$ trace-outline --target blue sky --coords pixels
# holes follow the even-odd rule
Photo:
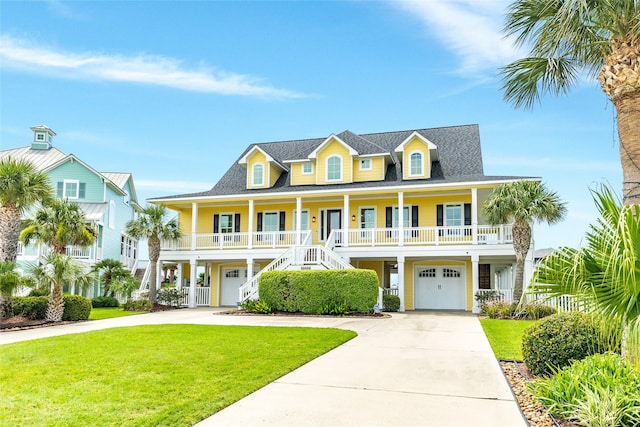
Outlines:
[[[486,175],[539,176],[568,203],[569,215],[563,223],[553,226],[536,226],[536,247],[578,246],[588,225],[596,216],[589,188],[606,181],[619,193],[622,181],[614,109],[595,82],[585,78],[566,97],[546,97],[532,110],[515,110],[503,101],[498,68],[522,55],[500,32],[508,2],[473,0],[405,2],[395,1],[289,1],[285,2],[149,1],[43,1],[4,1],[0,1],[0,150],[27,145],[32,140],[31,125],[46,124],[58,134],[53,143],[63,151],[76,155],[99,171],[132,172],[140,199],[210,189],[249,143],[321,137],[348,129],[356,134],[479,123]]]

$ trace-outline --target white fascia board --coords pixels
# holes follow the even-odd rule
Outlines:
[[[404,140],[401,144],[396,147],[395,152],[400,152],[404,151],[404,146],[408,143],[415,137],[416,137],[426,144],[428,146],[429,150],[437,150],[437,146],[429,140],[422,135],[416,131],[415,131]]]
[[[309,159],[313,159],[317,158],[317,155],[333,138],[346,148],[351,156],[356,156],[358,155],[357,151],[334,134],[331,134],[328,138],[323,141],[316,149],[309,154]]]
[[[276,165],[284,171],[288,170],[283,164],[276,160],[262,149],[258,146],[255,146],[245,154],[238,162],[239,164],[246,165],[249,157],[253,154],[256,150],[262,153],[265,157],[268,163],[272,163]]]
[[[383,191],[394,192],[412,190],[437,189],[446,189],[452,187],[481,187],[495,185],[517,181],[534,181],[541,182],[543,178],[535,177],[524,177],[516,179],[501,179],[486,181],[463,181],[450,183],[434,184],[386,186],[364,187],[345,189],[328,189],[310,190],[281,192],[256,193],[251,195],[245,194],[210,196],[206,196],[179,198],[157,198],[147,199],[148,203],[169,202],[192,202],[200,200],[230,200],[237,199],[244,202],[250,198],[255,200],[260,198],[287,197],[303,196],[311,194],[318,195],[332,194],[339,195],[350,194],[350,195],[378,190]]]

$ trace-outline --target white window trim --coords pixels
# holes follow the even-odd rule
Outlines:
[[[464,215],[464,203],[460,202],[456,203],[447,203],[443,204],[443,226],[447,227],[452,226],[450,227],[463,227],[465,218]],[[454,207],[452,206],[456,206],[460,208],[461,212],[461,223],[459,226],[457,225],[453,226],[448,224],[447,223],[448,218],[446,214],[447,212],[447,207]]]
[[[326,160],[326,165],[325,178],[327,182],[339,182],[343,181],[343,168],[344,162],[341,156],[337,155],[330,155]],[[329,176],[329,160],[335,158],[339,159],[340,163],[340,177],[336,179],[337,178],[330,179]]]
[[[234,233],[235,227],[235,213],[233,212],[226,212],[222,213],[219,213],[219,226],[218,233],[223,234],[230,234]],[[230,216],[231,218],[231,231],[229,232],[223,232],[222,229],[222,217],[224,216]]]
[[[251,166],[251,173],[252,177],[251,178],[252,186],[255,187],[261,187],[265,185],[265,167],[263,163],[259,162],[256,163]],[[261,178],[262,182],[260,183],[256,183],[256,175],[255,170],[257,166],[261,166],[262,168]]]
[[[425,174],[425,156],[423,152],[421,151],[417,151],[417,150],[409,153],[408,159],[409,161],[408,176],[413,177],[424,176]],[[413,173],[412,168],[412,156],[415,154],[419,154],[421,157],[421,172],[419,173]]]
[[[374,212],[374,216],[373,227],[371,228],[377,228],[377,210],[376,206],[360,206],[358,210],[357,228],[361,230],[362,222],[362,211],[365,210],[373,210]]]
[[[301,174],[304,175],[309,175],[313,174],[313,163],[311,162],[303,162],[301,165]],[[305,172],[305,168],[304,170],[305,165],[309,165],[311,169],[307,172]]]
[[[79,199],[80,180],[68,179],[64,179],[63,182],[63,198],[76,200]],[[76,185],[76,193],[74,197],[68,196],[67,193],[67,184],[69,183],[75,183]]]
[[[300,231],[307,231],[311,229],[311,218],[309,209],[301,209],[301,211],[304,215],[305,211],[307,214],[307,229],[303,229]],[[295,208],[292,212],[293,224],[293,231],[297,230],[297,211]]]
[[[397,203],[396,205],[392,205],[392,226],[396,228],[400,227],[399,226],[399,218],[400,214]],[[413,211],[412,206],[414,205],[405,205],[407,204],[403,205],[403,209],[409,210],[408,211],[408,225],[402,227],[411,227],[412,221],[412,217]],[[397,210],[398,214],[395,214]],[[402,214],[402,219],[404,218]]]
[[[368,158],[370,159],[360,159],[359,166],[359,170],[362,171],[367,171],[372,170],[372,159]],[[364,167],[363,164],[366,162],[368,162],[368,167]]]

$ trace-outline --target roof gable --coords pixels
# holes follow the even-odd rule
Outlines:
[[[315,149],[308,155],[308,158],[313,159],[317,158],[318,154],[322,151],[333,142],[335,141],[343,146],[348,150],[350,155],[354,156],[359,154],[355,149],[340,138],[334,134],[332,134],[327,138]]]

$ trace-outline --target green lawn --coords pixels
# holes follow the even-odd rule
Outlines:
[[[322,354],[356,336],[356,332],[334,329],[188,325],[150,325],[134,327],[117,328],[9,344],[0,346],[0,425],[28,426],[148,426],[153,425],[190,426]]]
[[[524,330],[536,321],[518,320],[484,319],[480,319],[481,324],[497,359],[502,360],[513,360],[522,361],[522,354],[521,350],[522,336]]]
[[[129,311],[125,311],[120,307],[102,307],[100,308],[92,308],[89,318],[89,320],[99,320],[111,318],[128,316],[140,314],[144,314],[147,312]]]

